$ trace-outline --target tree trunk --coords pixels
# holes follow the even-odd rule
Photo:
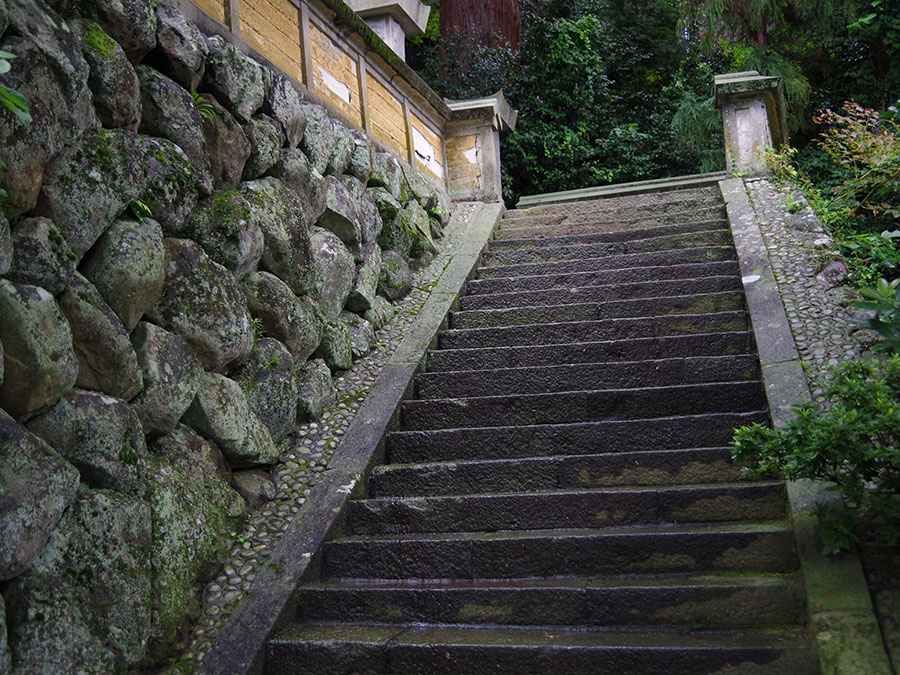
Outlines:
[[[443,38],[455,33],[460,33],[473,36],[486,41],[496,47],[505,40],[513,50],[519,51],[521,36],[521,21],[519,0],[440,0],[440,33]]]

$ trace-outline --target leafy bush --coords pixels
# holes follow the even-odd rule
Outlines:
[[[861,288],[861,294],[870,300],[851,303],[855,307],[876,312],[874,317],[865,319],[854,319],[854,321],[878,332],[884,340],[872,346],[874,351],[886,351],[895,354],[900,353],[900,279],[896,279],[891,282],[881,278],[874,288]]]
[[[863,361],[847,363],[831,369],[832,379],[825,384],[830,407],[823,411],[810,402],[795,408],[796,417],[784,428],[775,430],[756,424],[738,429],[733,440],[734,458],[745,463],[747,474],[782,477],[788,479],[822,479],[834,483],[830,488],[840,493],[842,501],[818,507],[817,513],[823,525],[823,549],[826,554],[849,548],[858,537],[854,530],[863,516],[873,527],[875,536],[886,543],[897,543],[900,539],[900,371],[900,358],[894,356],[884,362]]]

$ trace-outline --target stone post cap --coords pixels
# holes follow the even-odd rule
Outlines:
[[[505,99],[502,89],[491,96],[482,98],[456,101],[445,98],[445,102],[452,112],[451,121],[459,121],[481,119],[489,119],[495,131],[512,131],[515,127],[518,115],[518,111],[512,108]]]
[[[776,96],[782,85],[781,78],[777,76],[762,76],[756,71],[744,71],[740,72],[716,75],[714,79],[717,104],[721,104],[721,100],[725,98],[739,98],[750,97],[762,92],[771,91]]]
[[[426,28],[431,8],[419,0],[346,0],[347,5],[363,19],[387,15],[393,18],[402,28],[407,36],[424,34]]]

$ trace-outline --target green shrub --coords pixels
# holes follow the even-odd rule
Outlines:
[[[873,351],[884,351],[896,354],[900,353],[900,278],[890,282],[884,279],[880,279],[874,288],[864,288],[859,292],[869,300],[851,303],[855,307],[876,312],[874,317],[865,319],[854,319],[855,322],[865,326],[879,333],[884,340],[873,346]]]
[[[876,538],[887,543],[900,542],[900,379],[900,358],[894,356],[883,362],[862,361],[848,363],[831,369],[832,378],[825,385],[830,406],[824,410],[809,402],[795,408],[796,417],[783,428],[776,430],[757,424],[737,429],[733,443],[733,457],[746,463],[746,473],[751,475],[780,476],[787,479],[822,479],[833,483],[830,489],[838,491],[842,500],[818,508],[817,513],[823,525],[823,549],[826,554],[850,547],[858,538],[854,530],[862,517],[873,526]]]

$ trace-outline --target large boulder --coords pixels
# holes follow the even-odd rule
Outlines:
[[[144,191],[146,176],[141,140],[137,135],[126,131],[101,129],[70,148],[50,164],[44,174],[44,181],[35,214],[50,217],[63,233],[80,260],[113,221]]]
[[[250,351],[253,341],[249,315],[246,309],[246,300],[235,278],[228,270],[209,258],[198,244],[190,240],[166,238],[164,242],[166,252],[167,272],[163,292],[158,302],[147,314],[153,322],[181,336],[206,370],[220,371],[243,359]]]
[[[326,170],[326,174],[337,175],[344,174],[348,169],[351,157],[355,146],[354,139],[350,130],[339,121],[332,119],[332,150]]]
[[[26,419],[36,412],[53,404],[74,386],[78,371],[78,366],[69,325],[50,293],[39,287],[15,283],[0,278],[0,341],[3,345],[5,368],[3,384],[0,388],[0,406],[17,419]]]
[[[166,263],[162,229],[157,221],[147,218],[142,220],[118,219],[99,239],[81,265],[82,274],[91,281],[124,325],[126,331],[130,332],[141,318],[159,299],[165,279]]]
[[[310,286],[310,234],[303,215],[303,204],[295,193],[276,178],[267,177],[242,184],[240,192],[249,203],[254,216],[258,218],[264,239],[264,248],[259,267],[278,276],[298,295],[305,293]]]
[[[451,201],[444,190],[435,190],[426,200],[424,207],[433,220],[437,220],[441,229],[448,225],[452,216],[454,208],[452,201]]]
[[[31,419],[27,424],[27,429],[45,441],[80,471],[82,481],[92,487],[142,495],[144,488],[144,474],[147,454],[144,436],[138,417],[125,402],[92,392],[76,390],[65,396],[49,410]]]
[[[274,338],[262,338],[256,342],[254,350],[249,357],[229,374],[240,385],[246,396],[250,408],[269,431],[273,441],[278,444],[293,431],[296,418],[297,383],[294,373],[294,363],[292,355],[284,345]]]
[[[402,205],[386,188],[378,187],[369,187],[367,189],[373,200],[384,224],[393,222],[397,215],[402,210]]]
[[[383,251],[382,256],[382,265],[377,287],[378,294],[384,296],[392,301],[398,300],[408,294],[412,286],[409,266],[402,256],[394,251]]]
[[[184,340],[179,336],[153,324],[140,322],[132,333],[131,338],[143,378],[143,391],[129,403],[139,417],[145,436],[148,440],[170,433],[176,426],[193,399],[199,386],[203,370],[199,361],[193,356]]]
[[[371,323],[362,317],[351,312],[342,311],[338,319],[347,326],[348,331],[350,338],[352,355],[354,359],[360,358],[371,351],[377,342],[375,331]]]
[[[278,163],[270,169],[269,173],[283,182],[288,188],[292,190],[300,201],[302,206],[302,221],[307,226],[314,225],[325,208],[324,201],[324,177],[312,167],[309,160],[301,150],[282,150]]]
[[[325,229],[314,227],[310,229],[312,283],[309,295],[320,307],[328,319],[335,319],[344,306],[353,286],[356,270],[353,256],[336,235]]]
[[[377,240],[382,249],[394,251],[403,257],[408,259],[417,241],[417,233],[416,226],[411,223],[412,210],[403,208],[387,193],[374,193],[374,198],[377,206],[382,214],[383,228]],[[427,214],[424,223],[427,227]],[[392,211],[394,216],[388,216]],[[394,212],[394,205],[398,207]]]
[[[353,287],[346,302],[346,308],[354,312],[364,312],[372,308],[375,302],[376,292],[382,265],[381,250],[377,243],[371,242],[362,246],[362,262],[358,265]]]
[[[306,121],[306,125],[300,147],[309,158],[312,165],[320,174],[325,175],[334,149],[334,127],[331,118],[326,110],[322,106],[314,104],[303,104],[302,111]]]
[[[378,330],[389,323],[395,317],[395,311],[394,307],[387,299],[380,295],[375,298],[371,308],[362,314],[363,318],[370,322],[375,330]]]
[[[272,465],[277,461],[279,453],[267,429],[252,410],[240,385],[233,380],[217,373],[207,373],[202,376],[200,386],[193,402],[184,416],[184,422],[218,445],[231,467],[239,468]]]
[[[324,410],[335,403],[336,393],[330,369],[323,359],[312,359],[297,366],[298,391],[297,408],[297,416],[299,421],[310,421],[320,419]]]
[[[407,186],[405,176],[401,164],[393,154],[388,152],[374,152],[372,159],[372,170],[367,184],[372,187],[381,187],[387,189],[394,198],[400,201],[405,201]]]
[[[323,320],[319,308],[306,296],[296,296],[285,283],[273,275],[265,272],[252,274],[247,280],[244,285],[249,311],[260,322],[263,333],[283,343],[292,355],[298,359],[306,359],[316,348],[322,340]]]
[[[157,20],[157,47],[148,57],[148,61],[188,91],[196,90],[204,71],[206,55],[208,51],[204,36],[193,22],[189,19],[177,8],[167,4],[158,4],[155,8]]]
[[[258,178],[264,174],[279,161],[282,147],[284,143],[284,136],[280,125],[275,119],[264,114],[256,114],[244,127],[245,133],[251,145],[251,153],[244,167],[242,178],[246,180],[252,180]]]
[[[432,197],[435,191],[435,187],[428,182],[424,177],[411,167],[407,166],[402,167],[408,190],[407,198],[415,200],[423,209]]]
[[[68,22],[80,39],[83,54],[90,67],[89,86],[92,93],[96,112],[103,126],[137,132],[141,115],[140,88],[134,68],[119,45],[103,31],[97,23],[87,18]]]
[[[196,170],[203,178],[204,184],[209,184],[211,180],[210,161],[200,112],[191,95],[172,80],[154,69],[140,64],[136,69],[141,87],[142,117],[140,128],[141,133],[168,139],[180,147],[190,159]]]
[[[248,509],[257,509],[261,506],[275,497],[277,490],[275,485],[268,472],[258,469],[247,469],[233,472],[232,483],[234,488],[246,502]]]
[[[428,214],[416,200],[410,200],[397,216],[401,228],[413,234],[414,242],[409,252],[409,256],[416,258],[436,254],[438,250],[431,233],[431,224]]]
[[[217,445],[202,438],[186,426],[182,425],[150,445],[152,457],[148,474],[149,482],[148,499],[151,505],[152,531],[151,557],[154,573],[152,581],[152,612],[151,641],[148,661],[164,662],[169,651],[183,633],[186,626],[198,618],[201,606],[198,584],[206,581],[225,556],[232,543],[229,533],[240,529],[244,511],[243,499],[228,485],[229,474]]]
[[[359,132],[352,132],[354,143],[346,172],[365,184],[367,184],[372,171],[372,157],[373,149],[367,137],[363,134]]]
[[[59,305],[69,324],[78,365],[77,386],[102,392],[109,395],[127,400],[136,395],[142,388],[142,378],[135,353],[126,330],[98,291],[87,279],[76,273],[69,287],[59,298]]]
[[[210,92],[241,122],[249,122],[262,105],[265,97],[265,81],[263,67],[218,36],[207,37],[208,54],[206,61],[206,69],[202,83],[203,89]]]
[[[62,233],[50,219],[38,217],[18,220],[11,236],[13,246],[12,263],[8,271],[8,278],[19,283],[40,286],[54,295],[58,295],[66,288],[75,272],[75,254]]]
[[[314,353],[314,358],[322,359],[329,368],[333,371],[347,370],[351,367],[353,358],[353,349],[349,329],[346,323],[339,320],[325,322],[322,342]]]
[[[83,16],[97,21],[114,40],[119,43],[132,63],[139,63],[142,59],[156,44],[156,17],[152,3],[146,0],[80,0],[79,8]]]
[[[252,208],[242,194],[236,191],[215,192],[211,197],[199,203],[186,229],[190,238],[201,243],[204,249],[211,258],[231,271],[239,279],[255,271],[263,252],[264,240],[258,211]]]
[[[21,672],[97,672],[97,667],[108,667],[107,672],[122,672],[129,666],[136,666],[144,656],[150,631],[152,594],[151,579],[153,572],[150,555],[151,535],[151,517],[149,505],[141,499],[108,491],[81,490],[30,570],[12,582],[6,593],[13,631],[13,652],[30,662]],[[95,640],[114,655],[114,663],[80,663]],[[80,644],[84,631],[94,639]]]
[[[332,232],[340,238],[342,242],[351,247],[357,247],[362,243],[363,235],[356,201],[342,180],[335,177],[330,176],[325,178],[323,185],[324,210],[318,218],[317,225]],[[346,177],[354,181],[352,177]]]
[[[270,70],[271,78],[265,97],[265,111],[280,123],[289,148],[294,148],[301,142],[306,125],[306,118],[301,108],[303,100],[298,91],[288,78],[281,74]]]
[[[138,198],[149,210],[151,215],[160,225],[166,236],[182,236],[187,219],[194,210],[198,200],[198,193],[208,194],[211,184],[208,177],[197,171],[189,158],[179,146],[167,139],[152,137],[148,137],[143,139],[147,186]]]
[[[41,440],[0,411],[0,582],[17,576],[27,570],[46,542],[65,510],[74,499],[79,480],[78,471]]]
[[[251,154],[252,146],[239,122],[210,94],[203,94],[204,100],[211,108],[212,114],[203,120],[203,131],[207,145],[212,175],[212,183],[216,190],[225,190],[235,188],[240,182],[244,167]]]
[[[361,181],[351,175],[342,175],[339,179],[350,195],[356,207],[356,212],[361,229],[361,239],[363,243],[375,242],[383,227],[381,216],[374,199]]]

